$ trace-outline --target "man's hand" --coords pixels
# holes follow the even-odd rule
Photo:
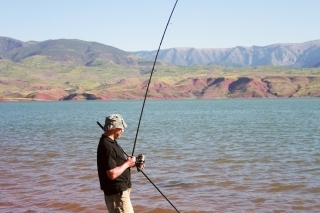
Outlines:
[[[124,164],[108,171],[107,170],[107,175],[109,178],[109,179],[113,180],[118,177],[128,168],[133,167],[135,166],[136,158],[137,157],[128,157]]]
[[[134,167],[136,163],[136,157],[132,156],[134,157],[128,157],[126,161],[126,163],[128,166],[129,167]]]

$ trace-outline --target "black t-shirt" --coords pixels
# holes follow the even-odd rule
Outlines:
[[[113,180],[109,179],[107,175],[107,171],[112,169],[123,164],[127,160],[122,150],[118,144],[116,140],[113,140],[104,135],[102,135],[100,139],[99,144],[97,150],[97,162],[98,172],[100,183],[100,188],[104,191],[105,195],[111,195],[119,193],[126,190],[131,187],[130,172],[129,168],[124,171],[121,175]]]

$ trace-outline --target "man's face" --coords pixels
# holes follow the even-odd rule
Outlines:
[[[120,138],[121,134],[125,131],[121,128],[116,128],[114,134],[114,139],[116,139]]]

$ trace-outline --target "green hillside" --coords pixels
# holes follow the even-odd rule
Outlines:
[[[41,42],[23,42],[8,38],[0,37],[0,99],[33,97],[38,94],[47,95],[47,99],[55,100],[73,93],[92,93],[97,94],[104,98],[135,98],[143,96],[146,83],[149,78],[152,67],[153,61],[148,61],[116,48],[93,42],[66,39],[52,40]],[[267,84],[266,76],[284,76],[290,79],[299,76],[308,77],[306,84],[300,83],[289,86],[293,88],[304,86],[297,94],[305,95],[315,94],[319,87],[318,77],[320,76],[320,68],[290,69],[279,67],[249,67],[235,68],[219,66],[174,66],[165,62],[157,61],[153,77],[154,89],[153,95],[157,97],[179,98],[180,96],[189,97],[188,93],[192,93],[190,97],[200,97],[210,88],[203,88],[191,83],[189,79],[203,79],[202,87],[213,79],[222,78],[228,81],[236,81],[239,77],[258,78]],[[184,86],[190,88],[181,95],[179,87]],[[271,82],[267,85],[273,85],[272,91],[280,87]],[[279,91],[275,93],[288,95]],[[316,77],[316,80],[311,79],[312,75]],[[174,92],[170,89],[179,89]],[[280,84],[284,84],[288,81],[284,81]],[[196,91],[191,87],[197,87]]]

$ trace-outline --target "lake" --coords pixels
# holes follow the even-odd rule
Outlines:
[[[144,172],[180,212],[192,213],[217,212],[238,213],[263,212],[320,212],[320,99],[316,98],[282,99],[225,99],[203,100],[147,100],[141,122],[135,150],[135,156],[142,153],[146,155],[146,168]],[[1,150],[0,163],[0,212],[107,212],[104,202],[103,193],[99,187],[96,164],[96,154],[99,138],[103,132],[96,122],[103,124],[106,116],[113,113],[120,113],[128,125],[118,142],[128,154],[131,154],[136,133],[143,100],[119,100],[113,101],[28,102],[0,102],[0,146]],[[132,202],[136,213],[145,213],[176,212],[143,174],[132,168]]]

